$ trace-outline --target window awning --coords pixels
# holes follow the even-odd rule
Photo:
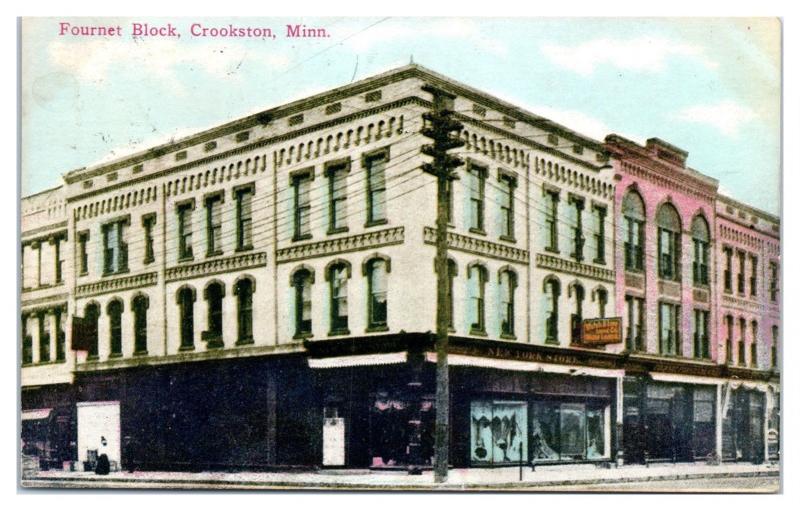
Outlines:
[[[578,376],[590,376],[610,378],[622,377],[626,373],[621,369],[608,369],[568,365],[488,358],[472,356],[450,354],[448,358],[448,364],[452,366],[463,366],[480,367],[514,371],[542,372]],[[437,354],[428,352],[425,359],[435,363]]]
[[[21,417],[22,421],[28,421],[43,420],[48,419],[52,411],[52,408],[44,408],[40,409],[23,410],[21,413]]]
[[[378,365],[399,364],[407,362],[407,352],[398,352],[396,353],[359,355],[335,357],[315,359],[312,358],[308,359],[309,367],[314,369],[337,368]]]

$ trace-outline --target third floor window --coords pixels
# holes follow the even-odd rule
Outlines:
[[[626,271],[642,272],[644,268],[644,236],[645,214],[644,205],[642,199],[634,190],[627,192],[623,199],[622,206],[623,221],[622,225],[624,241],[624,253],[625,267]]]
[[[673,206],[669,204],[664,204],[659,208],[656,219],[658,230],[658,274],[661,279],[676,281],[680,280],[681,240],[681,224],[679,215]]]
[[[178,225],[179,259],[191,259],[193,256],[192,241],[192,214],[194,207],[193,201],[177,205]]]
[[[469,226],[470,230],[480,232],[485,232],[485,192],[486,168],[471,164],[468,171],[470,203],[469,216],[470,214]]]
[[[124,240],[129,220],[125,219],[102,225],[103,247],[104,274],[112,274],[127,271],[128,267],[128,255],[127,244]]]
[[[692,222],[693,263],[693,284],[705,286],[708,285],[708,264],[709,242],[710,237],[707,222],[700,216],[696,216]]]
[[[222,193],[217,193],[205,199],[206,215],[207,256],[212,256],[222,254],[222,209],[223,197]]]

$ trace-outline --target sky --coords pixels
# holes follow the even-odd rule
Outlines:
[[[177,138],[259,111],[414,62],[551,119],[575,131],[602,141],[611,132],[642,142],[655,136],[689,151],[688,166],[719,180],[721,192],[771,213],[780,212],[781,132],[781,24],[772,18],[288,18],[24,18],[21,37],[22,176],[21,189],[23,196],[59,185],[61,174]],[[269,27],[276,38],[193,38],[189,29],[194,22],[206,27]],[[122,26],[122,37],[59,35],[61,21],[76,26]],[[133,22],[175,27],[181,38],[132,37]],[[285,38],[287,23],[324,28],[330,37],[311,39]]]

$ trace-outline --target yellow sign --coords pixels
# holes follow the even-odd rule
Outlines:
[[[622,318],[618,317],[614,318],[592,319],[587,319],[582,322],[582,333],[581,340],[583,344],[594,345],[601,345],[618,343],[622,343]]]

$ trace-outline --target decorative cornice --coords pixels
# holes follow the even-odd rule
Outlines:
[[[575,275],[605,281],[611,283],[615,283],[615,272],[605,268],[573,261],[546,254],[536,253],[536,266],[540,268],[561,272],[569,273]]]
[[[34,229],[27,231],[21,232],[22,244],[33,242],[35,240],[31,237],[36,237],[40,233],[44,232],[48,232],[54,230],[64,229],[63,233],[66,237],[67,219],[59,222],[44,226]],[[41,238],[46,238],[50,237],[54,233],[49,233]]]
[[[75,293],[76,298],[83,298],[103,294],[151,286],[155,285],[157,280],[157,272],[151,272],[134,275],[119,278],[103,280],[77,286]]]
[[[267,256],[266,252],[253,252],[229,257],[212,259],[198,263],[171,267],[166,270],[166,282],[170,282],[188,279],[200,276],[206,276],[258,267],[266,266],[267,262]]]
[[[55,295],[43,298],[27,300],[23,300],[20,305],[23,313],[30,313],[42,310],[47,310],[56,307],[62,308],[66,311],[68,296],[65,292],[64,294]]]
[[[459,251],[514,262],[526,264],[529,262],[529,252],[512,246],[492,242],[482,239],[451,232],[447,232],[447,236],[448,248]],[[431,245],[436,244],[436,229],[431,227],[425,227],[423,233],[424,243]]]
[[[292,261],[368,249],[384,246],[404,243],[404,226],[375,231],[350,236],[331,239],[315,242],[299,244],[278,250],[276,256],[276,260],[278,264]]]

